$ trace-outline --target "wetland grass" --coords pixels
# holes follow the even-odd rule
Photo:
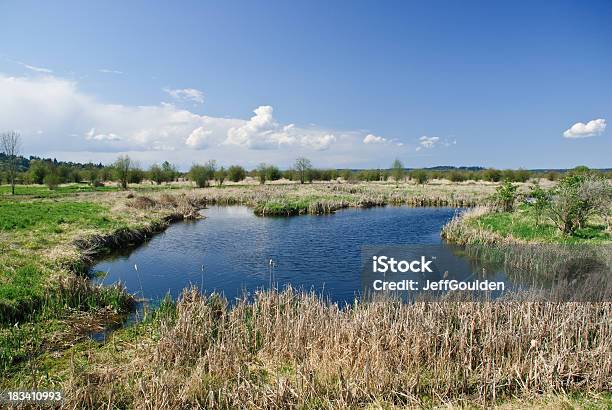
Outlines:
[[[220,296],[203,296],[195,289],[185,291],[171,311],[133,331],[152,336],[138,342],[127,339],[118,331],[116,344],[113,340],[91,353],[86,366],[67,366],[63,387],[69,398],[68,406],[85,404],[86,409],[100,406],[165,408],[174,409],[193,407],[220,408],[332,408],[447,406],[467,406],[488,407],[510,400],[533,400],[550,395],[557,397],[592,396],[612,389],[612,353],[608,342],[612,338],[611,303],[570,303],[505,301],[471,302],[420,302],[404,304],[388,299],[356,304],[342,308],[324,301],[316,295],[289,290],[257,293],[253,300],[243,300],[231,306]]]

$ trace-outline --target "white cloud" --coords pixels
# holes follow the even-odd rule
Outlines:
[[[105,134],[98,134],[95,132],[95,128],[91,128],[88,132],[85,133],[85,139],[89,140],[100,141],[118,141],[122,139],[117,135],[113,133]]]
[[[164,88],[164,91],[177,100],[182,101],[186,101],[201,104],[203,104],[204,100],[204,95],[202,91],[193,88],[177,89],[172,89]]]
[[[101,73],[112,74],[123,74],[123,72],[118,70],[104,68],[100,68],[100,69],[96,70]]]
[[[605,119],[595,119],[586,123],[578,122],[573,125],[562,134],[566,138],[584,138],[588,137],[601,135],[604,131],[607,125]]]
[[[387,144],[362,144],[365,132],[334,130],[312,125],[304,127],[292,124],[284,124],[274,118],[274,110],[269,106],[259,106],[250,119],[200,115],[172,104],[163,103],[156,105],[130,105],[105,103],[80,90],[77,82],[50,75],[14,77],[0,73],[0,124],[2,128],[19,130],[23,138],[23,152],[28,155],[49,156],[67,160],[112,162],[119,152],[128,154],[145,166],[151,163],[167,160],[175,162],[185,169],[193,163],[213,159],[224,165],[239,164],[251,168],[264,161],[283,167],[291,166],[297,156],[308,156],[316,167],[378,167],[387,165],[389,144],[397,141],[387,139]],[[407,153],[408,147],[395,147]]]
[[[244,122],[243,120],[218,118],[198,115],[170,104],[142,106],[133,106],[103,103],[93,97],[80,92],[75,82],[51,76],[35,77],[10,77],[0,74],[0,123],[5,128],[23,130],[25,139],[27,133],[30,145],[40,152],[55,150],[72,151],[86,150],[96,152],[140,151],[187,148],[186,140],[195,129],[203,127],[220,142],[226,138],[227,130]],[[37,134],[36,130],[45,130],[44,135]]]
[[[254,111],[255,115],[249,120],[213,117],[196,114],[167,103],[145,106],[133,106],[103,103],[93,97],[79,91],[76,82],[52,76],[32,77],[11,77],[0,74],[0,123],[3,127],[22,130],[30,146],[38,152],[69,151],[111,152],[169,150],[195,150],[222,146],[235,146],[247,149],[284,149],[294,154],[296,149],[321,151],[329,148],[338,141],[336,132],[324,129],[298,127],[293,124],[283,125],[274,119],[272,106],[261,106]],[[45,129],[44,134],[37,131]]]
[[[201,149],[209,147],[213,136],[213,130],[208,130],[203,127],[198,127],[192,131],[184,143],[189,146],[196,149]]]
[[[429,149],[433,148],[439,143],[440,139],[440,138],[435,136],[433,137],[423,136],[419,138],[419,145],[416,149],[416,151],[420,151],[422,149]]]
[[[364,137],[363,142],[365,144],[381,144],[387,142],[387,139],[383,138],[384,137],[373,135],[374,134],[369,134]]]
[[[328,149],[337,139],[334,134],[325,134],[321,135],[317,133],[313,134],[305,135],[301,138],[301,144],[304,146],[309,147],[315,150],[320,151]]]
[[[311,148],[317,150],[326,150],[336,139],[335,135],[327,132],[323,132],[312,129],[306,129],[295,127],[294,123],[284,126],[280,125],[273,117],[273,108],[270,106],[261,106],[254,110],[255,115],[242,125],[228,130],[226,144],[240,146],[255,149],[271,149],[286,146],[296,145]]]
[[[52,73],[53,71],[47,68],[40,67],[29,65],[25,63],[21,62],[18,61],[17,64],[21,65],[29,70],[41,73]]]

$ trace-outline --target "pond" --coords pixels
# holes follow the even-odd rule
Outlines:
[[[176,223],[144,244],[121,255],[116,254],[98,263],[92,270],[99,272],[95,280],[106,285],[121,281],[131,293],[151,301],[159,300],[168,294],[176,298],[185,287],[196,286],[206,292],[219,291],[230,300],[257,289],[270,287],[272,273],[274,285],[280,288],[290,284],[295,288],[315,291],[336,302],[352,302],[362,289],[362,245],[436,244],[441,245],[440,230],[459,210],[452,208],[429,208],[387,207],[364,209],[346,209],[327,216],[265,217],[255,216],[252,210],[243,206],[209,207],[201,212],[206,218],[198,221]],[[461,268],[463,276],[472,274],[475,269],[467,261],[463,261]],[[496,273],[504,281],[504,273]]]

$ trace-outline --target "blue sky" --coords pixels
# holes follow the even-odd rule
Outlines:
[[[465,2],[343,1],[323,2],[249,1],[197,2],[49,2],[1,1],[0,10],[0,120],[0,129],[18,129],[24,137],[24,153],[56,156],[61,159],[112,161],[120,152],[127,152],[145,165],[168,158],[184,167],[213,158],[223,164],[240,163],[249,167],[265,161],[287,167],[297,155],[308,155],[316,166],[386,167],[398,156],[409,167],[444,165],[544,168],[576,166],[612,167],[611,130],[605,128],[612,114],[612,3],[608,1]]]

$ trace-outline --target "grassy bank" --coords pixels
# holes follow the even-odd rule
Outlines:
[[[612,389],[611,304],[492,302],[452,302],[403,304],[390,300],[381,300],[340,309],[310,294],[299,294],[292,291],[259,293],[253,301],[243,301],[230,308],[221,297],[200,295],[197,290],[185,291],[178,304],[167,303],[149,320],[135,327],[119,331],[104,345],[89,342],[64,352],[56,360],[42,355],[34,366],[56,375],[57,380],[46,380],[40,373],[22,372],[15,376],[21,383],[65,389],[69,406],[96,408],[103,406],[137,408],[335,408],[443,406],[493,406],[522,407],[529,403],[568,403],[593,402],[598,406],[611,404],[611,396],[600,393]]]
[[[105,193],[72,194],[54,198],[12,197],[0,199],[0,323],[0,369],[8,374],[14,366],[66,341],[86,338],[89,330],[113,324],[122,320],[121,316],[128,312],[133,298],[119,287],[104,287],[92,285],[83,275],[94,258],[116,248],[136,244],[166,227],[169,221],[194,216],[195,206],[180,200],[154,201],[155,206],[144,210],[139,207],[136,198],[128,198],[129,193]]]
[[[565,235],[550,221],[544,216],[539,217],[533,207],[526,205],[520,205],[517,209],[511,212],[496,212],[490,208],[480,207],[467,212],[455,218],[442,229],[442,237],[451,242],[461,244],[502,244],[527,243],[589,244],[606,243],[612,241],[612,232],[606,230],[606,225],[601,221],[596,219],[592,220],[585,226],[578,230],[572,235]]]

